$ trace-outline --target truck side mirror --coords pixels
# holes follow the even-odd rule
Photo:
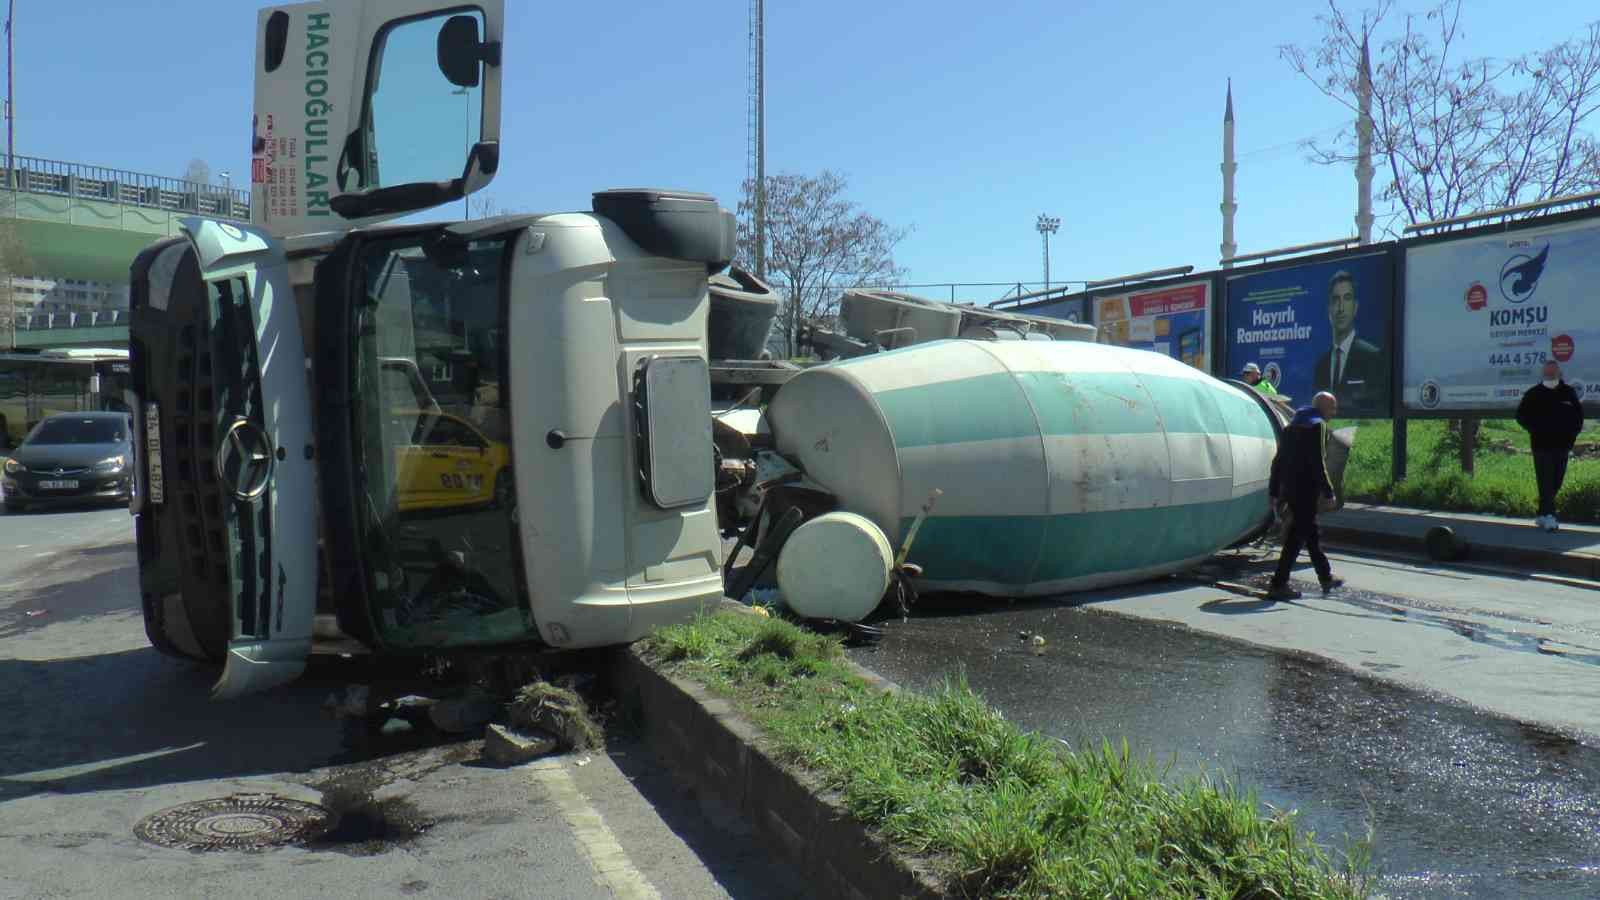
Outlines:
[[[496,67],[499,63],[499,44],[479,41],[477,18],[467,15],[456,15],[447,19],[440,29],[437,42],[437,57],[439,69],[451,84],[461,87],[478,87],[480,80],[480,62]]]

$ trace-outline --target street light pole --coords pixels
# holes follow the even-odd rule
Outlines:
[[[8,181],[14,181],[14,92],[13,87],[14,75],[12,50],[14,41],[14,0],[8,0],[8,13],[5,27],[7,39],[7,90],[6,109],[7,131],[7,161]]]
[[[14,162],[14,73],[13,62],[14,24],[14,0],[8,0],[8,10],[5,28],[7,43],[7,92],[6,101],[7,147],[6,162],[7,184],[12,194],[11,216],[16,217],[16,172]],[[16,349],[16,307],[14,283],[14,264],[12,260],[6,260],[7,283],[6,300],[8,307],[7,313],[10,329],[10,349]]]
[[[1047,292],[1050,288],[1049,249],[1049,237],[1059,229],[1060,218],[1041,214],[1036,221],[1036,229],[1040,233],[1043,240],[1044,272],[1044,287]]]
[[[470,125],[470,99],[468,89],[463,86],[450,93],[463,96],[464,114],[464,149],[469,157],[471,152]],[[470,220],[470,208],[469,197],[465,192],[465,184],[463,184],[463,208],[464,220]]]

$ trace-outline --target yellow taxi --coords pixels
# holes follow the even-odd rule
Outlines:
[[[509,446],[492,440],[467,419],[435,410],[397,410],[392,413],[392,425],[409,435],[409,443],[399,443],[394,447],[399,510],[403,512],[486,505],[508,508],[514,505],[515,491],[512,479],[512,458]]]

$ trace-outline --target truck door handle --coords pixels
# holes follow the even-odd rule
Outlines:
[[[442,459],[449,459],[449,454],[442,452],[432,452],[431,455],[433,458]]]
[[[558,429],[553,429],[546,434],[546,443],[552,449],[561,449],[567,441],[567,437],[565,433]]]

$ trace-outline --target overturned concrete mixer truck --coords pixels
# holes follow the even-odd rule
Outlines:
[[[764,499],[758,559],[775,558],[785,600],[803,614],[857,619],[876,607],[900,560],[914,564],[920,590],[973,592],[998,597],[1037,596],[1126,583],[1184,570],[1222,549],[1258,538],[1271,523],[1267,491],[1272,458],[1291,411],[1239,383],[1224,382],[1161,354],[1083,342],[942,340],[819,366],[794,374],[775,394],[758,424],[743,420],[751,459],[749,480],[776,494]],[[807,573],[797,560],[828,561]],[[801,511],[782,528],[780,516],[792,507]]]
[[[1178,569],[1266,527],[1265,482],[1280,418],[1256,395],[1153,354],[1083,343],[1084,327],[894,296],[850,296],[830,363],[808,368],[759,359],[776,304],[765,284],[727,267],[734,254],[734,218],[708,195],[662,190],[598,191],[589,211],[419,224],[384,221],[449,203],[489,184],[500,164],[502,0],[331,0],[264,9],[259,16],[251,225],[190,218],[180,236],[153,244],[132,263],[129,402],[141,437],[134,504],[144,621],[151,642],[164,653],[219,665],[218,699],[266,689],[298,677],[313,651],[426,654],[511,645],[563,649],[625,643],[714,603],[728,591],[724,540],[737,533],[758,541],[801,607],[858,617],[881,599],[891,574],[920,564],[924,588],[1026,595],[1127,581]],[[426,99],[464,92],[477,116],[465,156],[459,138],[460,106]]]

